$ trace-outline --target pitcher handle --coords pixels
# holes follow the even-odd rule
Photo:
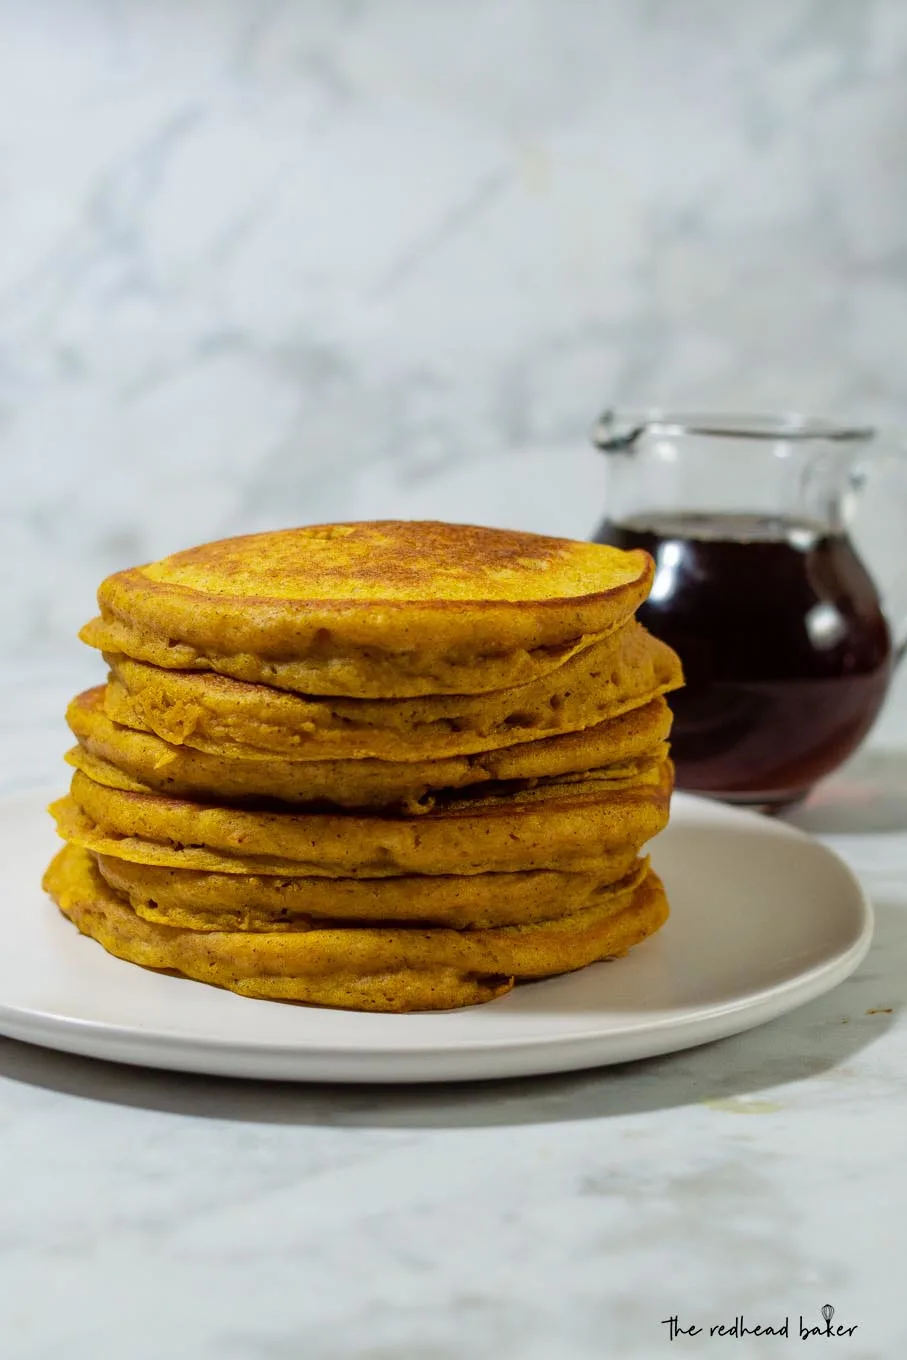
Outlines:
[[[881,582],[881,602],[891,630],[896,664],[900,662],[907,651],[907,449],[903,451],[871,456],[854,467],[850,477],[850,485],[854,493],[860,493],[869,482],[877,482],[880,477],[891,480],[897,488],[896,497],[902,508],[899,518],[904,527],[904,542],[899,554],[900,562],[892,581]]]

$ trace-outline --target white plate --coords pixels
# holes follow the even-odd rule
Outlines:
[[[349,1082],[417,1082],[501,1077],[572,1070],[662,1054],[727,1036],[770,1020],[834,987],[859,966],[872,935],[872,913],[849,869],[819,842],[769,819],[677,794],[670,827],[652,844],[654,862],[668,889],[673,915],[660,933],[618,962],[599,964],[568,976],[518,987],[499,1001],[461,1011],[400,1016],[361,1014],[246,999],[199,983],[150,972],[108,956],[96,942],[80,936],[40,891],[39,877],[57,842],[41,799],[33,796],[0,802],[0,855],[5,866],[0,959],[0,1033],[47,1047],[134,1064],[241,1077]]]

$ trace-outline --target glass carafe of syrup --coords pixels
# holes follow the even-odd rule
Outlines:
[[[735,802],[777,807],[802,799],[814,783],[846,760],[868,732],[888,690],[897,649],[876,588],[848,535],[849,514],[873,457],[873,430],[806,418],[697,415],[620,416],[610,411],[597,423],[592,439],[608,456],[606,517],[594,535],[596,541],[649,551],[657,566],[652,591],[638,617],[681,655],[687,687],[670,698],[675,717],[672,744],[678,787]],[[907,516],[903,559],[907,560]]]

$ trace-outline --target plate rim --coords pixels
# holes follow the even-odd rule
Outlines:
[[[852,894],[852,905],[859,913],[859,928],[846,947],[790,977],[709,1005],[651,1013],[617,1030],[587,1025],[558,1033],[428,1041],[421,1045],[386,1040],[368,1049],[355,1042],[247,1040],[213,1035],[183,1035],[171,1026],[144,1031],[141,1025],[63,1015],[53,1010],[27,1010],[0,1000],[0,1034],[47,1049],[158,1070],[268,1080],[349,1084],[412,1084],[495,1079],[604,1067],[680,1051],[737,1034],[777,1018],[835,988],[859,967],[871,947],[876,923],[871,901],[853,870],[835,850],[810,833],[772,819],[772,832],[815,848],[836,865]],[[673,800],[672,823],[693,822],[707,810],[709,821],[733,825],[766,820],[759,813],[678,791]],[[21,813],[27,804],[43,805],[58,791],[32,787],[0,795],[0,818],[9,810]],[[616,1045],[643,1051],[619,1056],[595,1056],[584,1051]],[[441,1072],[420,1075],[408,1069],[440,1063]],[[330,1062],[341,1068],[327,1076],[302,1069],[320,1069]],[[374,1069],[367,1075],[342,1070],[357,1064]],[[411,1015],[381,1017],[405,1024]],[[719,1033],[701,1033],[719,1024]],[[312,1008],[331,1015],[335,1008]],[[505,1061],[494,1071],[496,1055]],[[460,1073],[473,1062],[476,1070]],[[397,1065],[396,1073],[382,1070]]]

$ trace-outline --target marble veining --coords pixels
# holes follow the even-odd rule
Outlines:
[[[895,0],[830,5],[774,0],[750,6],[611,0],[332,3],[203,0],[187,5],[129,0],[31,0],[0,12],[0,556],[0,624],[8,654],[52,656],[63,652],[105,572],[211,536],[294,521],[419,511],[587,534],[598,516],[599,480],[585,431],[602,402],[802,408],[899,423],[903,415],[906,10]]]
[[[205,1360],[454,1360],[480,1353],[512,1360],[597,1360],[604,1354],[644,1360],[664,1355],[783,1357],[802,1344],[798,1339],[668,1338],[662,1320],[676,1314],[684,1324],[815,1320],[828,1302],[843,1325],[858,1324],[845,1352],[862,1360],[892,1360],[907,1344],[898,1273],[907,1243],[907,1194],[902,1170],[907,1081],[904,978],[907,974],[907,690],[899,684],[873,742],[791,819],[824,836],[854,867],[873,899],[878,924],[875,945],[858,973],[830,994],[767,1026],[702,1048],[622,1067],[558,1077],[423,1089],[263,1085],[117,1067],[0,1040],[0,1352],[20,1360],[42,1360],[65,1352],[72,1360],[159,1360],[162,1354]],[[62,667],[0,667],[0,785],[3,793],[62,780],[60,705],[74,677]]]
[[[222,533],[319,518],[431,514],[585,535],[599,516],[601,471],[584,431],[603,400],[807,409],[903,422],[906,8],[895,0],[719,6],[708,0],[435,1],[194,0],[189,4],[115,0],[0,5],[0,629],[0,793],[62,784],[65,700],[101,676],[100,661],[72,641],[105,572]],[[884,1360],[907,1353],[900,1268],[907,1246],[905,1179],[907,910],[907,692],[901,679],[871,745],[794,817],[852,863],[877,908],[878,938],[863,969],[835,992],[752,1034],[624,1068],[528,1081],[424,1090],[267,1086],[125,1069],[0,1041],[0,1354],[13,1360],[184,1360],[579,1360],[830,1354]],[[669,1339],[662,1322],[817,1320],[824,1303],[858,1330],[849,1341]],[[902,524],[884,491],[864,532],[871,542]]]

